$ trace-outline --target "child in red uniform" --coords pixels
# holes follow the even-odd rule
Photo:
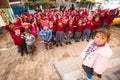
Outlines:
[[[66,36],[67,34],[66,42],[66,46],[68,43],[71,44],[71,40],[73,36],[74,29],[73,20],[69,20],[69,23],[67,27],[66,25]]]
[[[87,42],[89,42],[90,38],[90,36],[93,24],[93,17],[92,16],[88,16],[88,22],[87,20],[86,26],[84,32],[84,37],[87,36]]]
[[[58,47],[59,42],[61,47],[62,45],[63,47],[62,43],[64,40],[64,27],[62,22],[63,21],[59,19],[58,21],[58,25],[56,27],[56,46]]]
[[[104,21],[103,27],[108,29],[110,25],[110,20],[111,16],[110,13],[110,9],[106,10]]]
[[[15,45],[16,45],[15,38],[14,40],[15,33],[13,29],[14,28],[14,24],[10,22],[7,22],[9,23],[5,26],[5,30],[7,30],[11,36],[11,37],[13,40]]]
[[[79,40],[81,36],[82,31],[85,25],[83,24],[82,19],[81,17],[78,21],[78,24],[76,26],[75,38],[75,42],[79,42]]]
[[[51,29],[52,33],[52,37],[51,42],[52,40],[54,46],[55,42],[55,26],[53,22],[54,21],[49,21],[49,29]]]
[[[96,30],[100,28],[100,23],[99,18],[100,20],[99,16],[96,15],[95,19],[94,17],[94,24],[92,28],[92,32],[91,36],[93,40],[94,35],[96,31]]]
[[[20,51],[22,57],[24,55],[24,51],[28,54],[27,48],[26,47],[25,40],[21,38],[21,35],[22,33],[19,27],[18,26],[14,26],[14,30],[15,34],[14,39],[16,44],[16,46],[17,44]]]

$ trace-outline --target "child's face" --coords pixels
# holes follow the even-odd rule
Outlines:
[[[10,27],[12,30],[14,26],[14,25],[15,24],[10,24],[9,28]]]
[[[72,19],[69,23],[70,24],[74,23],[73,22]]]
[[[99,21],[99,20],[98,16],[96,19],[95,17],[95,21]]]
[[[16,28],[15,33],[17,36],[20,35],[20,31],[21,30],[17,29]]]
[[[82,22],[82,20],[78,20],[80,21],[77,23],[81,24]]]
[[[53,22],[51,21],[48,23],[51,25],[53,25]]]
[[[62,26],[62,22],[59,22],[58,25],[61,26]]]
[[[106,36],[102,33],[97,33],[94,38],[95,43],[98,45],[104,45],[108,40]]]
[[[25,31],[25,36],[30,36],[30,33],[26,32]]]
[[[48,30],[48,26],[46,26],[45,25],[44,30]]]
[[[88,20],[92,20],[92,17],[89,17]]]

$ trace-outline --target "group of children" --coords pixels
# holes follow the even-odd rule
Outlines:
[[[24,51],[23,49],[25,49],[26,53],[30,53],[34,52],[35,47],[33,44],[34,44],[35,40],[37,37],[37,31],[39,31],[39,34],[43,39],[47,48],[48,45],[47,44],[51,42],[57,46],[63,46],[63,42],[65,41],[66,45],[71,44],[71,40],[73,39],[76,41],[74,42],[79,42],[80,40],[84,41],[85,38],[89,43],[90,38],[93,38],[96,30],[102,27],[109,28],[114,18],[118,13],[118,11],[116,10],[111,9],[94,11],[87,12],[85,9],[81,8],[80,8],[76,10],[71,10],[71,8],[70,8],[63,11],[60,11],[56,9],[47,9],[42,12],[41,11],[37,11],[33,14],[26,13],[21,15],[20,16],[16,15],[16,22],[12,23],[8,22],[5,28],[9,31],[13,40],[16,46],[17,44],[18,46],[18,51],[22,53],[22,56]],[[31,47],[32,49],[34,51],[31,51]],[[32,47],[33,45],[34,47]]]
[[[18,46],[18,52],[22,53],[21,54],[22,57],[25,51],[28,54],[33,53],[35,50],[36,46],[34,45],[35,41],[37,38],[37,34],[39,31],[39,35],[44,41],[46,50],[52,46],[47,44],[51,43],[55,44],[58,48],[59,44],[61,46],[63,46],[63,42],[65,41],[66,45],[71,44],[72,44],[71,41],[73,39],[76,41],[74,42],[79,42],[80,40],[84,41],[86,39],[89,43],[90,38],[94,38],[94,40],[90,41],[90,42],[86,48],[81,54],[83,57],[84,58],[82,66],[85,72],[86,72],[86,76],[85,78],[89,80],[91,79],[93,74],[95,73],[98,77],[101,77],[101,75],[105,69],[104,69],[107,64],[108,60],[112,53],[111,54],[111,50],[108,45],[107,42],[109,40],[110,34],[105,30],[97,30],[103,27],[107,29],[109,28],[114,18],[118,13],[118,10],[108,9],[104,10],[92,11],[88,12],[84,9],[80,8],[76,10],[67,9],[63,11],[55,10],[57,9],[47,9],[42,12],[40,12],[36,11],[35,14],[29,14],[29,13],[21,15],[22,16],[16,16],[16,22],[12,23],[10,22],[9,21],[5,27],[6,30],[9,31],[10,34],[16,46],[17,44]]]

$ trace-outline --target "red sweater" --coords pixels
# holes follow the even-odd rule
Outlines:
[[[91,20],[90,22],[88,19],[86,26],[86,28],[91,30],[94,24],[95,23]]]
[[[82,32],[82,31],[84,27],[84,25],[83,24],[79,25],[81,24],[77,24],[76,28],[76,32]]]
[[[19,45],[25,42],[25,40],[21,38],[21,33],[19,36],[15,35],[14,37],[15,43],[15,45]]]
[[[64,31],[64,27],[63,26],[59,26],[59,24],[56,28],[56,32],[59,31]]]
[[[74,28],[73,25],[68,25],[66,28],[66,32],[69,33],[73,33],[74,32]]]
[[[96,30],[100,28],[100,21],[94,21],[94,26],[93,24],[92,30]]]

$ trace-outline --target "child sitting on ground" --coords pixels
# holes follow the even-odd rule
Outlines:
[[[85,49],[81,54],[82,58],[83,56],[83,61],[82,66],[86,74],[85,78],[87,79],[85,80],[91,80],[91,79],[93,75],[97,75],[99,79],[100,78],[101,78],[102,75],[108,65],[109,58],[111,57],[112,53],[112,51],[108,44],[109,39],[110,37],[110,33],[105,29],[99,29],[101,30],[97,30],[95,34],[94,40],[90,41],[88,45]]]

